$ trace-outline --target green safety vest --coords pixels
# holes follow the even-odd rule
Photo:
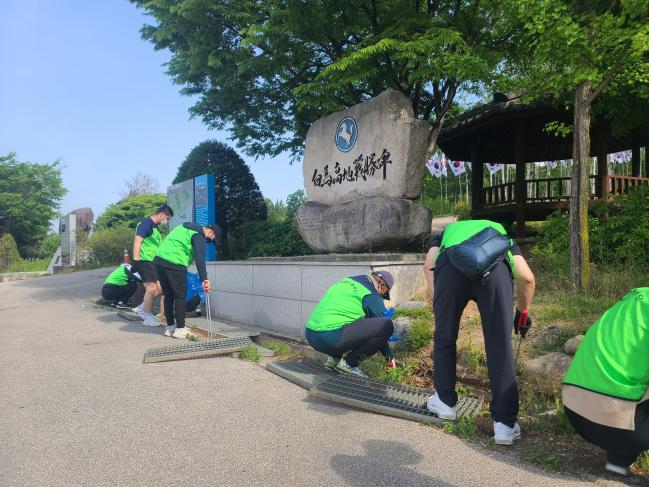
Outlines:
[[[564,380],[564,384],[569,384],[602,394],[626,400],[638,401],[643,397],[649,385],[649,287],[634,289],[621,300],[608,310],[590,327],[577,351],[573,361]]]
[[[365,316],[362,304],[363,298],[372,292],[363,285],[350,278],[345,278],[330,287],[312,312],[305,327],[317,332],[336,330],[356,320]]]
[[[109,284],[120,286],[124,286],[129,282],[129,278],[125,271],[125,265],[121,265],[111,272],[105,280],[104,285]]]
[[[194,255],[191,240],[193,236],[199,231],[188,229],[182,224],[175,227],[168,235],[158,248],[157,252],[157,256],[171,263],[183,266],[188,267],[194,259]]]
[[[151,235],[143,239],[141,244],[139,260],[142,261],[153,261],[162,240],[162,235],[157,227],[153,227]],[[141,222],[136,226],[136,233],[141,223]]]
[[[485,229],[490,227],[496,230],[502,235],[508,235],[505,229],[501,224],[487,220],[465,220],[452,223],[445,227],[440,247],[440,251],[437,257],[438,259],[444,249],[460,244]],[[514,268],[514,260],[511,251],[508,251],[508,258],[512,273]],[[513,243],[510,238],[510,243]]]

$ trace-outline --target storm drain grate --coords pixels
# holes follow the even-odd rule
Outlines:
[[[129,321],[143,321],[143,318],[136,313],[130,311],[121,310],[117,311],[118,316],[119,316]]]
[[[375,380],[340,374],[327,380],[312,388],[309,393],[313,396],[382,414],[420,422],[443,423],[441,419],[427,409],[426,402],[432,392],[421,389]],[[464,417],[473,417],[481,407],[482,400],[469,397],[460,397],[457,406],[457,419]]]
[[[277,361],[266,364],[267,370],[288,380],[308,390],[317,385],[333,377],[337,376],[337,373],[325,368],[323,365],[312,362],[296,361]]]
[[[248,337],[236,337],[185,343],[179,345],[153,348],[146,350],[144,357],[144,363],[149,363],[190,359],[205,358],[227,354],[239,351],[246,346],[253,345],[253,343]]]

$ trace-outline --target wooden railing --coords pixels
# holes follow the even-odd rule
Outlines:
[[[500,205],[511,204],[515,202],[515,182],[509,182],[502,184],[496,185],[489,187],[483,189],[484,199],[484,206],[496,206]]]
[[[614,195],[620,194],[624,194],[628,192],[630,188],[638,186],[649,185],[649,178],[636,177],[626,176],[609,176],[609,192]]]

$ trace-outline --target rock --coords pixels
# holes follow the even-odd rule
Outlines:
[[[571,357],[561,352],[552,352],[523,363],[523,369],[530,374],[535,375],[547,375],[559,378],[562,378],[566,373],[572,361]]]
[[[538,348],[543,348],[555,345],[559,339],[561,334],[561,326],[557,325],[551,325],[533,337],[533,345]]]
[[[327,204],[334,204],[366,197],[377,196],[414,199],[420,195],[422,189],[425,151],[429,132],[428,123],[415,118],[411,102],[407,96],[398,91],[388,90],[374,98],[318,120],[309,129],[306,136],[303,167],[304,183],[309,201]]]
[[[399,303],[399,308],[408,309],[416,309],[425,308],[426,306],[426,302],[422,301],[405,301],[400,304]]]
[[[94,214],[91,208],[87,207],[82,208],[76,209],[68,213],[68,215],[75,215],[76,219],[76,229],[81,230],[88,234],[92,226],[94,219]]]
[[[386,250],[420,250],[429,235],[431,213],[427,208],[410,200],[381,197],[371,197],[334,205],[328,205],[312,202],[303,203],[299,208],[297,214],[298,230],[307,244],[317,252],[329,253],[334,252],[374,252]]]
[[[394,329],[393,335],[397,337],[399,340],[395,342],[390,342],[392,349],[396,351],[398,350],[405,349],[407,345],[410,328],[414,322],[413,318],[405,317],[398,317],[393,319]]]
[[[573,355],[576,353],[577,349],[583,340],[585,335],[577,335],[570,339],[565,342],[563,348],[564,352],[569,355]]]

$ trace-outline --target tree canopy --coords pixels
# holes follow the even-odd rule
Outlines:
[[[47,236],[53,219],[57,217],[63,196],[68,192],[63,186],[60,163],[56,162],[49,164],[41,164],[18,161],[14,152],[4,156],[0,156],[0,234],[11,233],[20,251],[24,254],[28,249],[37,247]]]
[[[135,228],[142,218],[153,214],[160,206],[166,202],[166,194],[142,194],[128,197],[108,206],[104,212],[97,218],[95,225],[96,230],[121,227],[125,226],[131,228]]]
[[[228,228],[236,227],[247,221],[254,220],[264,220],[267,216],[267,208],[258,185],[249,168],[243,160],[233,149],[222,143],[215,140],[207,140],[194,147],[180,166],[173,182],[177,183],[207,173],[213,174],[215,179],[216,221],[227,233]]]
[[[232,137],[247,155],[273,156],[286,151],[300,155],[308,126],[323,116],[368,99],[389,88],[401,91],[411,99],[417,117],[432,121],[428,148],[431,153],[443,121],[459,90],[477,91],[491,80],[493,72],[501,58],[508,34],[502,30],[504,13],[496,0],[478,2],[462,0],[421,1],[417,0],[320,0],[307,2],[299,0],[261,2],[248,0],[130,0],[155,18],[156,24],[142,27],[143,38],[152,42],[156,49],[170,49],[172,56],[166,70],[184,94],[200,97],[190,111],[211,127],[230,130]]]

